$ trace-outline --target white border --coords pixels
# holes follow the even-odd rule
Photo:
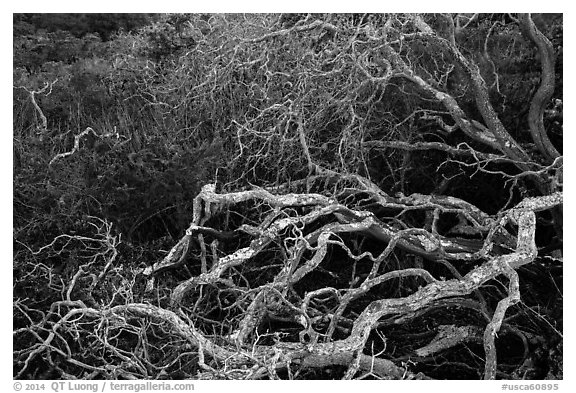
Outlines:
[[[565,136],[564,151],[569,153],[575,137],[574,118],[570,115],[576,113],[574,105],[574,25],[575,19],[568,9],[567,2],[533,1],[502,1],[486,0],[481,2],[449,1],[367,1],[349,0],[344,2],[305,0],[273,1],[207,1],[197,0],[179,1],[129,2],[102,0],[92,2],[66,1],[42,1],[36,0],[16,2],[5,1],[1,4],[0,23],[2,31],[2,51],[6,54],[12,53],[12,13],[31,12],[258,12],[488,12],[528,11],[533,12],[564,12],[564,68],[569,71],[564,73],[564,108],[567,115],[564,119]],[[0,386],[12,392],[12,322],[12,276],[12,192],[8,192],[8,186],[2,194],[3,221],[0,230],[2,257],[0,264],[0,275],[3,281],[0,287],[0,301],[4,323],[0,324],[0,337],[2,348]],[[330,382],[326,381],[287,381],[273,384],[278,388],[286,388],[291,390],[316,391],[328,387],[332,390],[342,391],[359,388],[380,391],[384,389],[420,390],[446,392],[467,392],[501,391],[502,382],[496,381],[472,382],[464,381],[385,381]],[[1,134],[1,167],[2,184],[12,184],[12,98],[11,93],[12,56],[7,55],[1,63],[2,71],[2,122],[4,126]],[[575,249],[570,247],[574,230],[575,206],[568,202],[574,197],[573,179],[575,171],[573,157],[566,153],[565,166],[565,207],[564,229],[567,242],[564,252],[566,284],[574,277]],[[574,285],[565,285],[564,290],[566,311],[564,321],[564,332],[568,332],[564,341],[564,381],[545,381],[560,384],[560,391],[565,391],[569,386],[575,386],[574,351],[574,315],[570,307],[574,299]],[[269,391],[270,383],[233,381],[195,381],[196,391],[207,391],[231,389],[239,391]]]

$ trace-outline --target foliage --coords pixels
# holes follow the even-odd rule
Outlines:
[[[80,13],[69,14],[63,13],[37,14],[33,13],[28,14],[13,14],[13,36],[18,37],[29,35],[37,35],[40,31],[51,32],[55,32],[66,31],[76,37],[81,38],[88,34],[98,34],[104,41],[108,41],[118,30],[129,31],[133,31],[147,24],[156,17],[154,14],[135,14],[93,13],[88,14]]]

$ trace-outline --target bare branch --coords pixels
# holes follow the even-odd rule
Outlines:
[[[549,139],[544,126],[543,118],[544,112],[554,92],[555,84],[555,54],[552,44],[544,34],[542,34],[533,21],[530,14],[520,14],[519,19],[521,28],[529,38],[538,48],[542,70],[542,73],[540,85],[531,102],[528,121],[531,135],[534,142],[540,151],[548,160],[552,161],[561,155],[560,154]]]

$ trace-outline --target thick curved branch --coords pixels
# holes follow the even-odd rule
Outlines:
[[[402,314],[419,310],[440,299],[466,295],[478,288],[484,283],[501,275],[508,275],[510,271],[533,261],[537,254],[537,250],[535,242],[535,211],[543,209],[549,209],[562,203],[562,194],[558,193],[548,197],[536,198],[511,210],[502,222],[504,226],[508,220],[518,223],[519,231],[517,247],[514,253],[493,258],[470,272],[462,280],[436,281],[429,284],[415,293],[404,298],[373,301],[361,314],[355,322],[351,334],[348,338],[337,342],[322,344],[317,344],[307,349],[313,353],[330,353],[355,351],[362,348],[367,339],[370,332],[380,319],[386,315]],[[516,297],[516,293],[511,293],[508,301],[503,302],[488,329],[487,340],[494,337],[500,326],[502,317],[507,307]],[[486,348],[491,352],[493,347],[487,343]],[[487,372],[488,377],[492,375]]]
[[[438,332],[435,338],[425,346],[420,348],[415,351],[418,356],[430,356],[436,353],[469,341],[482,341],[482,333],[481,329],[475,326],[466,326],[444,325],[438,326]]]
[[[469,119],[454,97],[437,89],[418,75],[410,68],[393,48],[388,45],[383,48],[384,54],[392,64],[396,67],[397,71],[395,75],[409,80],[418,86],[419,88],[428,93],[441,103],[447,109],[459,128],[468,136],[474,140],[490,147],[495,150],[506,152],[493,133],[485,127],[479,127]],[[510,158],[516,159],[515,156]]]
[[[488,89],[477,65],[469,61],[461,52],[458,48],[449,41],[439,36],[435,33],[431,33],[432,30],[427,23],[423,20],[421,16],[417,15],[413,18],[417,21],[416,25],[421,32],[414,36],[424,39],[430,40],[438,44],[450,54],[464,69],[469,76],[472,83],[476,105],[488,129],[497,142],[497,147],[509,157],[520,162],[530,162],[531,160],[529,156],[517,142],[513,139],[500,120],[490,101]],[[451,112],[458,113],[457,109],[459,109],[455,100],[447,94],[438,91],[422,80],[411,72],[413,80],[417,81],[420,86],[424,87],[429,91],[434,91],[436,97],[443,102]],[[466,132],[466,126],[462,129]]]
[[[543,119],[544,112],[554,92],[555,86],[555,56],[552,44],[545,35],[541,33],[528,13],[519,14],[519,20],[522,30],[537,47],[539,52],[542,72],[540,85],[531,102],[528,120],[531,136],[539,151],[551,162],[561,155],[550,141],[546,132]]]

